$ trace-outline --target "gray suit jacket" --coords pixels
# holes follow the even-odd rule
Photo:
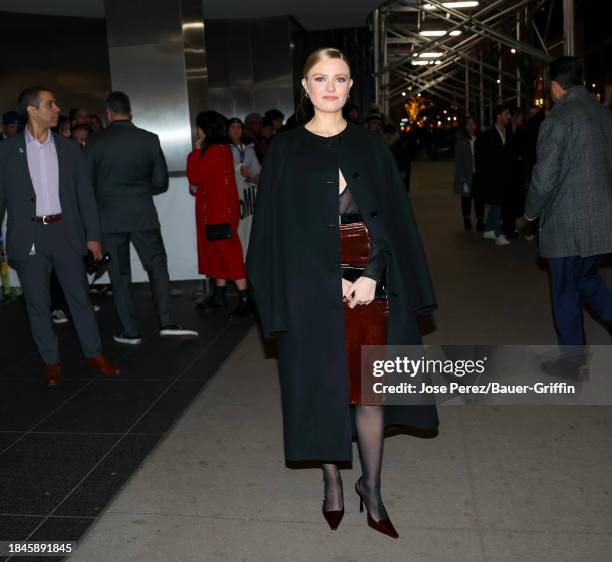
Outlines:
[[[18,261],[26,259],[34,242],[35,224],[32,219],[36,214],[36,204],[35,193],[28,167],[25,136],[24,132],[0,143],[0,224],[7,209],[8,211],[6,248],[10,261]],[[101,240],[98,211],[85,160],[80,146],[75,142],[52,132],[54,140],[59,164],[59,193],[63,219],[68,226],[68,237],[65,243],[76,252],[83,255],[87,254],[87,241],[97,241]]]
[[[539,251],[542,257],[551,258],[574,256],[588,257],[612,252],[612,114],[593,99],[583,86],[576,86],[569,89],[556,104],[540,128],[537,145],[537,162],[534,166],[526,204],[526,213],[529,218],[540,217]]]
[[[108,233],[148,230],[160,228],[157,212],[153,200],[153,195],[167,190],[169,181],[167,166],[157,135],[136,127],[129,121],[115,121],[107,128],[99,131],[90,137],[85,153],[95,191],[99,209],[102,231]]]

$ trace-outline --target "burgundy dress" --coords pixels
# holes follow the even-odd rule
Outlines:
[[[389,309],[384,286],[382,282],[385,265],[383,254],[370,236],[356,204],[347,185],[339,197],[341,264],[344,278],[354,282],[360,275],[377,281],[376,297],[369,305],[356,305],[352,310],[345,302],[344,309],[345,336],[349,379],[349,404],[377,404],[377,398],[371,394],[362,395],[361,382],[361,345],[387,345],[387,325]]]

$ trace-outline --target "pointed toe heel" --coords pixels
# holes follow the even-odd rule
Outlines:
[[[344,515],[344,509],[340,510],[336,510],[326,511],[322,505],[322,513],[331,530],[336,530],[338,527]]]
[[[368,526],[375,530],[392,538],[399,538],[399,535],[389,518],[385,518],[378,521],[372,518],[366,504],[367,518]],[[359,480],[355,484],[355,490],[360,499],[360,512],[363,512],[364,500],[358,486]]]

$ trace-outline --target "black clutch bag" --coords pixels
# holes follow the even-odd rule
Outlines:
[[[231,239],[232,235],[231,227],[229,222],[225,222],[227,223],[222,223],[206,225],[205,229],[206,237],[208,241],[215,241],[227,239]]]

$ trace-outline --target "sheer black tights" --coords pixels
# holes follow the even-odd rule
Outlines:
[[[384,438],[384,415],[382,406],[357,405],[355,415],[359,453],[362,469],[362,476],[358,485],[371,516],[377,521],[388,517],[381,498],[381,472]],[[343,509],[343,497],[342,482],[337,465],[325,463],[323,467],[324,489],[325,500],[324,507],[326,511]]]

